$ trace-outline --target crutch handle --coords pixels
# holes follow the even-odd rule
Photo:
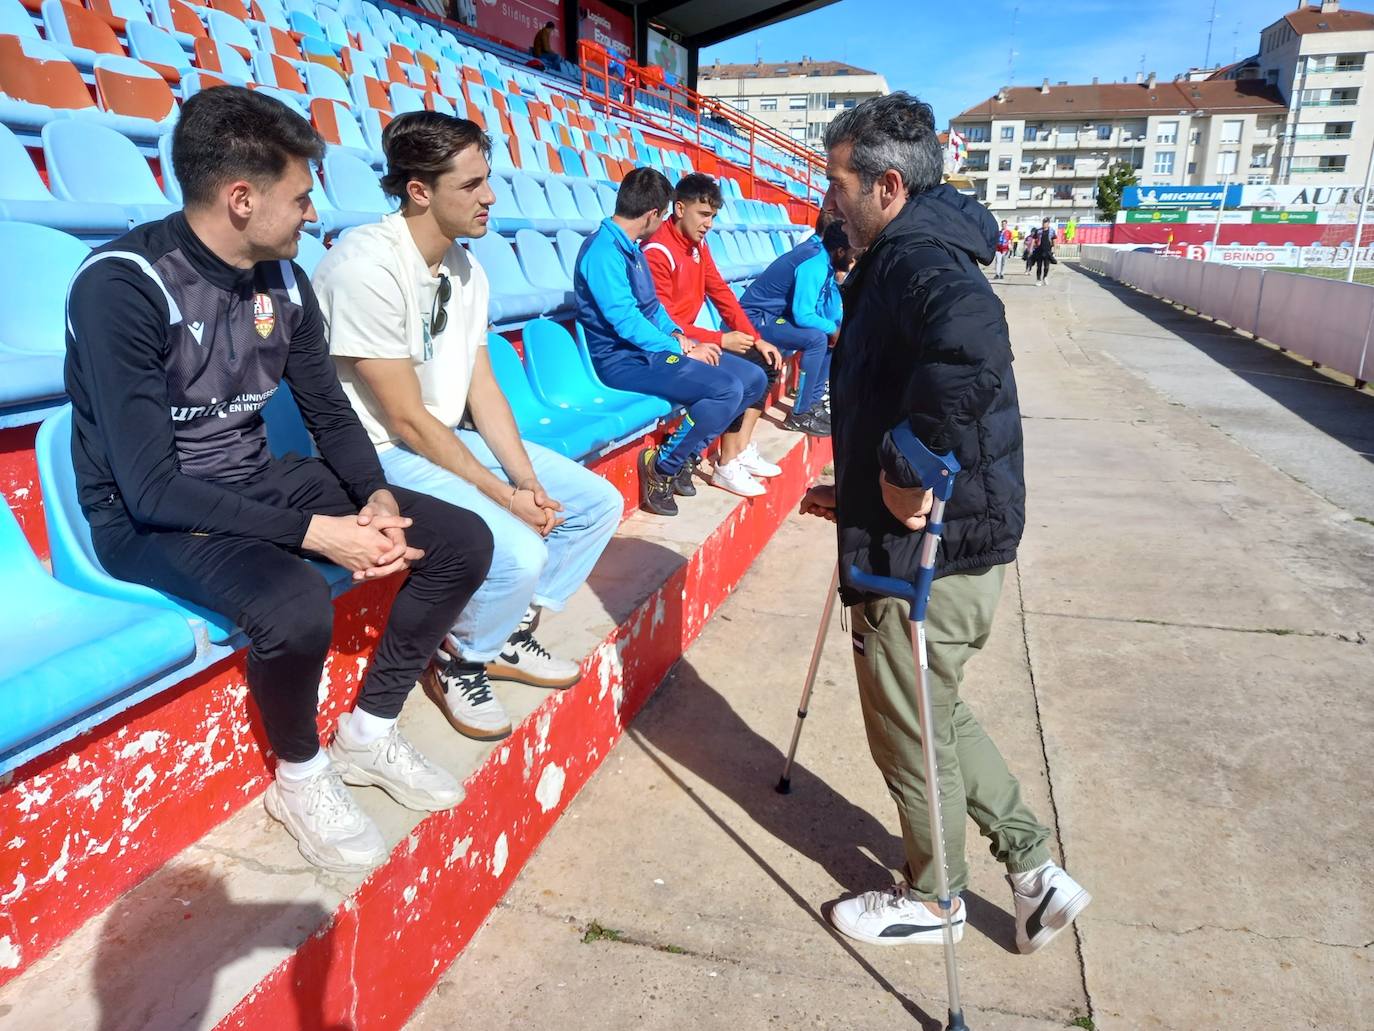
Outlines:
[[[908,602],[913,620],[923,620],[934,576],[934,548],[927,545],[939,540],[942,534],[944,505],[951,496],[960,466],[952,453],[940,456],[929,450],[914,434],[907,423],[903,422],[890,432],[893,442],[925,486],[934,493],[934,501],[929,521],[923,531],[927,539],[920,548],[921,563],[914,582],[864,572],[851,564],[847,581],[854,587],[868,593],[898,598]]]

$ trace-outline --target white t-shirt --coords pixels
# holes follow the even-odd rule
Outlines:
[[[330,347],[344,392],[379,452],[393,446],[399,438],[387,423],[381,405],[356,372],[355,358],[411,359],[419,382],[422,402],[431,415],[452,429],[462,421],[478,348],[486,346],[489,286],[484,270],[466,250],[456,243],[446,254],[438,272],[448,277],[452,292],[446,307],[448,323],[439,335],[431,335],[430,320],[441,279],[431,274],[400,214],[390,214],[377,223],[356,228],[334,244],[319,265],[312,279],[326,325]]]

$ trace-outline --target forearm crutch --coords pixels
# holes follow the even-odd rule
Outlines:
[[[919,548],[919,565],[914,582],[864,573],[851,565],[848,580],[852,586],[869,593],[907,600],[910,607],[910,632],[916,669],[918,713],[933,859],[937,873],[938,903],[943,919],[943,939],[948,990],[948,1031],[967,1031],[961,1007],[952,920],[953,910],[949,886],[944,835],[939,798],[939,785],[931,692],[928,677],[924,622],[934,575],[935,559],[943,528],[942,523],[945,506],[952,493],[959,465],[952,454],[937,456],[924,446],[905,423],[891,432],[893,442],[924,485],[933,492],[933,503]]]
[[[833,573],[825,600],[817,634],[797,712],[797,717],[782,774],[776,786],[777,793],[786,794],[790,792],[790,775],[807,711],[825,639],[831,620],[839,582],[839,568],[837,564]]]

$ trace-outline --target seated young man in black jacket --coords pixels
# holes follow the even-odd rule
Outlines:
[[[306,274],[293,263],[302,226],[315,220],[310,163],[323,155],[324,143],[306,121],[275,99],[233,86],[199,92],[182,105],[171,154],[185,199],[185,210],[138,228],[98,250],[78,269],[69,294],[66,384],[73,406],[73,456],[81,504],[90,523],[97,556],[112,575],[156,588],[231,618],[249,636],[248,681],[279,763],[265,806],[296,837],[303,856],[336,871],[366,869],[386,857],[385,841],[343,783],[378,785],[409,808],[448,809],[463,797],[457,779],[419,754],[395,726],[404,700],[456,617],[487,574],[493,539],[480,517],[424,495],[388,486],[371,443],[340,387],[327,347],[322,318]],[[407,571],[352,712],[345,713],[329,750],[321,750],[315,713],[322,668],[331,641],[333,611],[328,583],[302,556],[327,559],[351,571],[358,582]],[[260,409],[285,381],[323,458],[272,458]]]
[[[866,250],[844,284],[845,318],[832,369],[836,484],[810,490],[801,509],[838,522],[842,583],[852,565],[885,576],[913,580],[931,496],[890,441],[889,432],[904,420],[930,451],[955,454],[962,468],[946,510],[944,534],[926,620],[928,666],[933,699],[950,888],[956,894],[967,885],[965,826],[971,816],[1007,870],[1014,897],[1018,949],[1033,953],[1072,922],[1091,897],[1052,860],[1046,844],[1050,834],[1021,799],[1019,784],[959,693],[965,662],[987,642],[1007,565],[1014,560],[1024,524],[1023,446],[1010,343],[1003,307],[979,267],[992,261],[997,224],[982,205],[941,184],[943,157],[930,107],[905,93],[893,93],[844,112],[827,127],[829,206],[844,220],[851,244]],[[841,597],[851,610],[856,668],[870,749],[897,806],[906,850],[908,883],[839,902],[831,912],[833,925],[850,937],[876,944],[942,942],[922,762],[907,603],[865,595],[845,582]],[[956,939],[962,935],[965,909],[960,901],[954,913]]]

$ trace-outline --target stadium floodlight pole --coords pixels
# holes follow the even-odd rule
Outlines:
[[[1368,202],[1372,176],[1374,178],[1374,145],[1372,145],[1361,196],[1359,202],[1355,237],[1350,256],[1346,277],[1346,283],[1353,283],[1357,257],[1360,248],[1365,218],[1366,206]]]

